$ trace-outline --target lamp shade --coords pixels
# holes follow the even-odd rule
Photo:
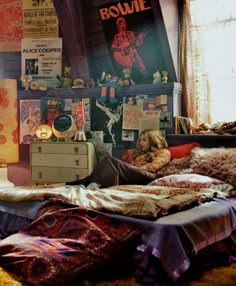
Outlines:
[[[0,161],[7,163],[14,163],[19,161],[19,156],[18,135],[18,124],[17,101],[17,79],[0,79]]]

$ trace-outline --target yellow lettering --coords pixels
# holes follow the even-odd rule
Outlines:
[[[110,18],[110,17],[109,13],[108,8],[102,8],[104,9],[100,9],[100,15],[102,20],[105,20]]]
[[[129,3],[124,3],[124,10],[121,3],[119,2],[117,6],[118,6],[119,9],[121,14],[124,15],[130,14],[134,13],[133,0],[132,3],[131,7],[129,7]]]
[[[109,9],[110,16],[113,17],[114,17],[114,18],[119,16],[120,12],[118,8],[119,7],[113,6],[112,5]]]
[[[141,10],[142,11],[151,9],[153,7],[149,6],[145,7],[146,3],[146,0],[139,0],[140,11]]]
[[[152,7],[147,5],[147,0],[134,0],[130,2],[132,3],[125,2],[125,3],[120,2],[119,1],[117,5],[113,5],[108,8],[103,8],[99,9],[100,15],[102,20],[106,20],[110,18],[111,17],[115,18],[119,16],[120,14],[123,16],[129,14],[131,14],[147,10],[152,9]]]

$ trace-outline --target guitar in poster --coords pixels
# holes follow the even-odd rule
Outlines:
[[[157,70],[161,70],[165,69],[162,63],[162,57],[160,44],[161,38],[158,37],[151,1],[151,0],[129,0],[125,1],[114,2],[99,7],[99,15],[102,22],[106,40],[114,66],[118,76],[122,75],[122,71],[125,67],[132,71],[132,77],[136,83],[144,83],[151,79],[153,73]]]

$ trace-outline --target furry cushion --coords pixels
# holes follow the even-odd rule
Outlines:
[[[233,186],[218,179],[203,175],[197,174],[175,174],[167,176],[157,179],[148,184],[154,186],[173,186],[183,188],[209,188],[213,189],[217,191],[226,192],[226,193],[234,188]]]
[[[220,147],[216,148],[194,148],[191,153],[191,157],[189,163],[190,168],[192,169],[194,173],[200,174],[216,178],[232,185],[236,188],[236,148],[229,148]]]
[[[166,176],[174,174],[189,174],[193,173],[193,172],[189,165],[190,156],[187,157],[179,158],[172,159],[169,164],[165,165],[162,169],[157,172],[157,173],[159,177]]]

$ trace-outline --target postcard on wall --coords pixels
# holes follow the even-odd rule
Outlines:
[[[32,79],[44,82],[48,87],[52,88],[56,88],[58,85],[57,75],[61,75],[62,67],[62,38],[46,38],[42,39],[22,39],[21,50],[21,54],[22,60],[21,65],[22,75],[32,75]]]
[[[161,112],[160,115],[160,128],[165,128],[172,127],[171,114],[170,112]]]
[[[123,128],[122,133],[122,141],[134,141],[134,131],[132,130],[124,130]]]
[[[54,119],[60,115],[65,114],[71,115],[71,113],[72,99],[65,99],[53,96],[42,96],[40,99],[40,123],[43,124],[47,124],[52,127]]]
[[[137,83],[144,83],[148,80],[152,79],[152,74],[158,69],[165,70],[164,64],[162,60],[162,46],[163,38],[160,38],[157,32],[152,4],[152,0],[140,1],[127,0],[125,1],[113,1],[98,8],[98,13],[103,25],[104,32],[109,52],[117,75],[122,75],[122,70],[125,68],[132,70],[132,79]],[[163,21],[163,17],[162,17],[157,21]]]
[[[19,139],[20,144],[30,144],[30,142],[37,138],[35,133],[36,129],[40,123],[40,100],[20,100],[20,105],[19,126],[20,129],[19,132],[20,141]]]
[[[1,7],[0,12],[1,25],[0,32],[0,52],[7,52],[20,51],[21,47],[21,41],[23,32],[22,17],[22,0],[11,0],[13,1],[5,0],[1,0],[0,3]]]
[[[123,121],[122,128],[125,129],[138,130],[139,128],[139,119],[141,115],[143,110],[143,106],[142,102],[137,103],[136,98],[134,97],[123,97]]]
[[[141,131],[146,129],[150,129],[150,128],[158,130],[160,129],[160,117],[158,116],[153,116],[149,117],[141,117],[139,120],[139,126],[140,126],[139,130]]]
[[[156,113],[157,114],[162,110],[161,106],[159,104],[157,97],[148,96],[147,100],[144,102],[143,107],[143,108],[145,112],[146,110],[148,115],[148,111],[152,111]]]
[[[58,18],[53,4],[53,0],[23,0],[23,38],[29,38],[58,37],[59,33]]]

